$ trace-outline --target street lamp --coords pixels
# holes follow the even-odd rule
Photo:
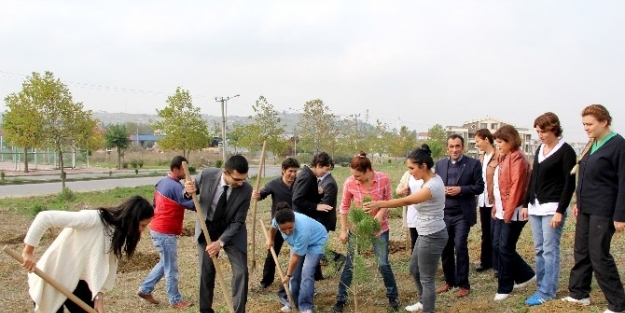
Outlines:
[[[227,104],[227,101],[233,98],[240,96],[238,93],[237,95],[226,97],[215,97],[215,101],[217,102],[221,102],[222,122],[222,148],[223,152],[222,153],[223,163],[225,166],[226,158],[226,146],[227,148],[226,141],[226,121],[225,108]]]

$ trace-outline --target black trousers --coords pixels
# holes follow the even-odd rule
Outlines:
[[[73,292],[74,295],[93,308],[95,303],[92,300],[92,293],[88,285],[84,280],[79,280],[78,284]],[[57,311],[57,313],[64,313],[64,306],[71,313],[85,313],[87,312],[68,298],[61,306]]]
[[[479,210],[480,214],[481,236],[481,244],[480,261],[480,265],[485,268],[489,268],[493,267],[493,261],[495,258],[492,247],[493,247],[493,241],[492,232],[494,221],[491,215],[491,207],[480,207]]]
[[[618,270],[613,257],[610,253],[611,241],[615,231],[614,224],[612,218],[607,216],[590,215],[585,213],[580,213],[577,218],[575,234],[574,253],[574,258],[575,264],[571,270],[569,282],[569,295],[576,299],[588,298],[590,294],[592,275],[594,271],[597,282],[603,293],[608,303],[608,309],[615,312],[620,312],[625,310],[625,294]]]
[[[442,265],[446,283],[451,286],[456,287],[460,287],[470,289],[469,278],[469,268],[468,237],[470,229],[469,224],[462,213],[451,216],[445,213],[444,219],[447,229],[449,237],[448,241],[442,252]]]
[[[272,284],[275,278],[276,266],[275,262],[270,251],[268,249],[263,269],[263,275],[261,280],[261,284],[268,286]],[[284,242],[284,240],[280,232],[281,231],[276,231],[274,238],[274,242],[273,247],[277,255],[279,255]]]

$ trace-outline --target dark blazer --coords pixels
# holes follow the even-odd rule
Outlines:
[[[299,172],[293,185],[293,190],[292,207],[294,211],[304,214],[316,220],[318,216],[318,212],[316,209],[321,200],[321,196],[318,192],[318,187],[317,178],[310,168],[308,166],[304,166]]]
[[[331,173],[324,177],[320,184],[323,189],[323,193],[320,204],[326,204],[332,206],[332,210],[328,212],[318,212],[318,217],[317,221],[324,225],[328,231],[336,231],[337,213],[337,206],[338,186],[336,182]]]
[[[250,202],[252,190],[252,186],[246,181],[241,187],[233,188],[228,198],[226,211],[222,221],[213,221],[213,224],[218,223],[223,223],[225,230],[219,231],[218,238],[226,245],[233,245],[246,254],[247,248],[247,240],[246,219],[248,210],[250,206]],[[199,193],[199,200],[204,219],[206,219],[209,210],[218,188],[220,185],[220,180],[223,170],[218,168],[209,168],[204,170],[195,177],[196,187]],[[197,241],[202,232],[199,221],[196,221],[195,238]],[[208,232],[212,233],[210,228]]]
[[[484,182],[482,176],[482,167],[479,161],[464,154],[460,162],[459,176],[456,185],[461,188],[461,192],[459,195],[452,197],[459,201],[463,214],[469,223],[469,227],[475,225],[477,220],[476,213],[477,204],[475,199],[484,191]],[[435,166],[435,173],[441,177],[447,187],[447,173],[450,160],[446,158],[438,161]]]

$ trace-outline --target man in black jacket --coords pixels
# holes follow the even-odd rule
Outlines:
[[[463,155],[464,147],[464,137],[454,134],[447,139],[447,151],[449,158],[438,161],[435,166],[435,171],[445,184],[445,198],[444,219],[449,236],[448,242],[442,253],[442,260],[445,284],[437,289],[437,293],[447,292],[454,287],[459,287],[455,297],[464,297],[470,294],[469,271],[468,236],[471,227],[476,224],[476,197],[484,191],[484,182],[482,176],[482,168],[479,161],[470,157]]]
[[[325,226],[327,230],[334,229],[336,224],[336,199],[338,191],[337,186],[334,195],[334,201],[332,202],[331,187],[327,195],[325,202],[321,202],[325,194],[323,189],[320,185],[319,179],[330,172],[334,162],[327,152],[320,152],[314,156],[310,166],[304,166],[298,174],[293,186],[293,199],[292,203],[294,211],[304,214],[318,221]],[[315,280],[322,280],[323,276],[319,265],[315,274]],[[327,204],[333,202],[334,206]]]

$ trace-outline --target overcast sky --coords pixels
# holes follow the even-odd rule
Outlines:
[[[584,106],[594,103],[605,104],[614,118],[614,130],[625,132],[625,1],[464,1],[96,1],[1,1],[0,6],[0,97],[19,91],[23,80],[34,71],[51,71],[70,87],[76,101],[82,101],[87,109],[98,111],[136,113],[154,113],[179,86],[189,90],[204,114],[220,115],[219,105],[213,98],[242,95],[229,101],[229,115],[251,115],[253,102],[263,94],[277,110],[301,109],[306,101],[321,98],[336,115],[360,113],[363,120],[368,109],[370,122],[380,119],[394,127],[397,123],[422,132],[434,124],[455,125],[489,115],[522,127],[532,127],[534,118],[548,110],[560,115],[568,141],[586,141],[579,115]]]

